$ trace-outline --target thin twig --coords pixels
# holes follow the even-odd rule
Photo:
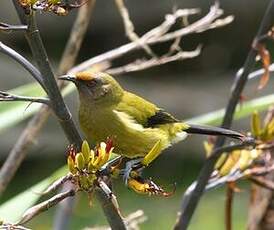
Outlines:
[[[0,230],[32,230],[29,228],[27,228],[23,226],[17,225],[7,223],[3,223],[5,224],[0,225]]]
[[[138,210],[134,212],[129,214],[124,220],[126,224],[127,230],[139,230],[141,229],[139,225],[143,223],[147,220],[147,218],[144,213],[143,210]],[[85,230],[110,230],[112,229],[108,226],[100,226],[98,227],[89,227],[82,229]]]
[[[32,207],[25,211],[25,212],[20,220],[17,224],[25,224],[39,214],[45,211],[46,211],[53,206],[57,205],[60,202],[66,198],[70,197],[75,195],[76,191],[72,190],[71,190],[61,193],[58,194],[45,201],[38,204]]]
[[[187,229],[188,225],[202,195],[208,181],[214,169],[214,166],[221,153],[217,151],[216,157],[213,159],[207,159],[202,168],[200,172],[198,181],[189,199],[183,200],[182,211],[180,218],[175,227],[175,229]],[[230,128],[232,121],[235,109],[238,103],[243,90],[246,83],[248,79],[248,76],[255,62],[256,52],[253,48],[251,48],[245,62],[244,67],[243,65],[244,70],[240,76],[236,76],[235,81],[232,87],[232,91],[230,97],[226,110],[222,125],[223,128]],[[274,0],[272,0],[269,4],[261,23],[260,27],[254,40],[256,42],[257,37],[265,33],[272,26],[274,15]],[[220,136],[217,139],[214,151],[218,150],[225,143],[225,138]]]
[[[261,167],[252,167],[242,171],[238,168],[234,170],[233,170],[227,175],[220,178],[214,178],[210,179],[205,189],[205,191],[219,187],[229,182],[231,182],[239,180],[244,178],[248,178],[249,179],[250,177],[266,175],[267,174],[274,171],[274,164],[270,165]]]
[[[212,169],[214,169],[215,162],[219,157],[220,154],[226,152],[230,152],[236,149],[241,149],[245,148],[250,145],[253,146],[255,142],[250,142],[250,140],[249,140],[242,143],[233,145],[230,145],[222,147],[216,148],[208,158],[207,157],[206,164],[202,168],[199,174],[197,181],[192,183],[185,192],[183,196],[182,204],[181,208],[182,212],[178,221],[175,226],[175,230],[187,229],[187,227],[191,218],[204,191],[204,189],[207,184],[209,178],[211,174],[212,170],[211,169],[210,173],[208,177],[209,170],[208,165],[212,166],[213,165]]]
[[[57,205],[56,210],[54,217],[53,224],[53,228],[54,230],[58,230],[69,229],[69,225],[73,215],[73,211],[75,207],[76,199],[77,198],[75,196],[69,197],[62,202]],[[61,191],[59,192],[64,192],[68,190],[70,190],[74,188],[74,185],[70,183],[65,183],[62,187]]]
[[[273,193],[274,191],[274,182],[263,177],[257,176],[253,176],[255,177],[250,177],[249,180],[258,185],[264,188],[271,190]]]
[[[135,33],[134,29],[134,25],[130,19],[129,13],[124,3],[124,0],[115,0],[116,5],[121,16],[122,17],[125,30],[127,37],[133,42],[140,43],[139,45],[144,49],[146,53],[153,57],[157,57],[156,56],[149,46],[141,41],[139,36]]]
[[[232,230],[232,207],[234,195],[234,189],[228,184],[226,187],[226,196],[225,213],[225,229],[228,230]]]
[[[6,92],[0,91],[0,101],[10,102],[19,101],[23,101],[27,102],[36,103],[47,104],[45,105],[50,106],[50,100],[48,98],[38,97],[32,97],[22,96],[11,94]]]
[[[248,77],[249,80],[254,79],[258,77],[261,77],[263,74],[265,70],[266,69],[261,68],[261,69],[256,70],[249,74]],[[268,69],[270,73],[273,72],[274,72],[274,63],[272,63],[269,67]],[[238,70],[237,75],[241,75],[243,70],[243,68],[242,68]]]
[[[201,46],[198,46],[195,50],[191,51],[180,51],[173,55],[169,56],[165,56],[152,58],[148,60],[138,60],[132,63],[127,64],[127,65],[115,68],[113,68],[106,70],[107,73],[116,75],[126,73],[138,71],[161,65],[171,62],[179,60],[183,60],[185,59],[197,57],[200,54],[201,50]]]
[[[44,191],[40,193],[37,194],[40,194],[45,195],[49,193],[53,192],[60,188],[64,183],[72,179],[72,174],[68,174],[60,178],[53,183]]]
[[[28,29],[27,25],[11,25],[6,23],[0,22],[0,32],[3,31],[7,32],[20,31],[26,31]]]
[[[41,86],[47,93],[47,91],[46,86],[45,86],[43,78],[41,75],[41,74],[37,68],[32,64],[24,57],[14,50],[4,44],[5,43],[0,42],[0,52],[1,52],[9,56],[23,66],[34,78]]]
[[[171,40],[191,34],[196,33],[203,28],[206,30],[216,18],[221,17],[222,11],[218,8],[218,4],[211,7],[211,8],[208,14],[202,18],[184,28],[174,31],[167,33],[171,26],[175,23],[177,19],[183,17],[187,15],[196,14],[199,12],[197,9],[193,9],[185,10],[180,9],[172,14],[166,15],[165,21],[159,26],[149,31],[143,35],[140,39],[144,42],[149,45],[167,41]],[[131,42],[97,56],[85,61],[74,67],[68,73],[74,73],[78,72],[83,71],[98,63],[106,61],[110,61],[117,58],[129,53],[134,50],[142,48],[139,44],[135,42]],[[222,26],[226,25],[225,22]]]

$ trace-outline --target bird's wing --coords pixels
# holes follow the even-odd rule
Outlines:
[[[125,92],[123,98],[119,104],[118,104],[116,109],[117,111],[125,113],[133,118],[138,123],[144,127],[146,128],[153,127],[157,125],[180,122],[178,120],[168,113],[142,98],[136,95],[129,92]]]

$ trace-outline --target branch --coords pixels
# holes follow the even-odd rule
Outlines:
[[[147,218],[142,210],[138,210],[134,212],[129,214],[124,220],[126,224],[128,230],[136,230],[140,229],[140,227],[139,225],[147,220]],[[85,228],[82,230],[111,230],[111,228],[107,226],[101,226],[97,227]]]
[[[57,207],[56,206],[56,211],[54,216],[53,227],[54,230],[60,230],[67,229],[69,228],[69,224],[72,218],[73,212],[75,206],[76,198],[75,196],[65,199],[63,202],[59,203]],[[62,189],[61,187],[61,192],[64,192],[73,189],[73,184],[69,183],[67,184],[63,184]]]
[[[248,75],[248,78],[249,80],[254,79],[258,77],[260,77],[264,74],[265,70],[266,69],[260,68],[262,69],[259,69],[255,71],[254,71]],[[274,63],[272,63],[269,67],[269,72],[274,72]],[[242,68],[238,70],[237,75],[238,76],[240,76],[242,74],[243,70],[243,68]]]
[[[274,183],[273,181],[268,179],[261,176],[262,177],[258,176],[254,176],[254,177],[249,178],[249,180],[258,185],[264,188],[271,190],[273,193],[274,191]]]
[[[201,50],[201,46],[198,46],[195,50],[191,51],[180,51],[173,55],[169,56],[163,55],[165,56],[159,57],[155,57],[148,60],[144,59],[145,60],[136,60],[135,62],[127,64],[127,65],[119,67],[106,70],[107,73],[116,75],[126,73],[132,72],[139,71],[153,67],[165,64],[170,62],[192,58],[196,57],[200,54]]]
[[[7,32],[20,31],[26,31],[28,29],[27,25],[11,25],[6,23],[0,22],[0,32],[3,31]]]
[[[0,229],[3,230],[12,230],[10,229],[15,230],[31,230],[31,229],[18,225],[11,224],[7,223],[4,223],[0,225]]]
[[[9,56],[23,66],[34,78],[41,86],[45,91],[46,93],[47,91],[46,86],[45,86],[43,78],[41,75],[41,74],[37,68],[33,65],[25,58],[17,52],[4,44],[1,41],[0,44],[0,52],[1,52]]]
[[[130,41],[131,40],[133,42],[140,43],[139,45],[144,49],[146,53],[153,57],[155,57],[156,56],[149,46],[147,44],[143,43],[140,41],[140,37],[134,32],[134,26],[131,20],[130,19],[128,11],[124,3],[124,0],[115,0],[116,5],[123,20],[123,22],[126,34]]]
[[[200,11],[196,9],[192,9],[184,10],[180,9],[175,12],[171,14],[166,15],[164,22],[160,25],[154,28],[143,35],[140,39],[140,41],[148,45],[155,44],[168,41],[194,33],[199,33],[203,29],[205,30],[210,29],[210,25],[215,21],[215,19],[221,16],[222,12],[218,7],[216,4],[210,8],[210,12],[205,16],[199,20],[181,29],[168,33],[169,29],[175,24],[177,19],[184,17],[188,15],[196,14]],[[110,61],[117,58],[129,53],[134,50],[137,50],[142,48],[139,43],[131,42],[92,58],[76,66],[69,70],[69,73],[74,73],[83,71],[98,63],[106,61]],[[226,25],[224,22],[222,26]]]
[[[207,184],[208,180],[211,175],[215,165],[216,160],[218,159],[220,154],[227,152],[228,153],[234,150],[239,149],[243,149],[247,147],[247,146],[254,145],[254,141],[247,140],[242,143],[233,145],[230,145],[222,147],[216,148],[212,153],[207,159],[200,172],[198,177],[197,182],[192,183],[184,193],[181,208],[181,214],[179,219],[175,226],[175,230],[182,229],[187,229],[190,220],[196,208],[200,198],[202,195]]]
[[[228,230],[232,230],[232,207],[234,195],[234,190],[229,183],[226,187],[226,197],[225,214],[225,229]]]
[[[250,177],[260,176],[265,175],[273,171],[274,171],[274,164],[271,165],[266,167],[265,166],[261,167],[258,167],[247,169],[243,171],[242,171],[238,169],[234,171],[233,171],[227,175],[220,178],[216,178],[210,179],[205,189],[205,191],[219,187],[229,182],[236,181],[243,178]]]
[[[28,21],[29,29],[26,35],[28,42],[33,54],[34,59],[36,60],[41,73],[43,75],[44,83],[48,90],[48,96],[51,101],[53,111],[58,118],[60,124],[65,132],[66,136],[70,143],[75,143],[78,148],[80,148],[82,141],[79,133],[73,121],[70,113],[66,106],[62,97],[56,81],[54,75],[53,71],[50,65],[48,57],[41,38],[39,30],[37,26],[34,11],[32,15],[26,15],[22,18],[27,21]]]
[[[60,202],[66,198],[70,197],[75,195],[76,191],[72,190],[71,190],[61,193],[58,194],[45,201],[38,204],[28,209],[23,215],[21,219],[17,224],[25,224],[39,214],[58,204]]]
[[[72,179],[72,175],[70,174],[68,174],[60,178],[54,182],[44,191],[38,194],[40,194],[45,195],[55,191],[58,189],[68,181]]]
[[[113,229],[122,230],[126,230],[125,224],[119,212],[113,204],[108,195],[101,189],[97,189],[95,192],[96,197],[97,199],[100,203],[102,208],[112,230]],[[117,221],[118,220],[120,221]]]
[[[39,103],[44,104],[48,106],[50,106],[50,100],[48,98],[36,97],[29,97],[16,95],[1,91],[0,92],[0,101],[10,102],[19,101],[24,101],[34,103]]]

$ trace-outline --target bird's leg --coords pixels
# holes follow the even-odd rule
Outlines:
[[[126,185],[128,185],[128,180],[132,171],[139,170],[144,167],[142,163],[141,163],[143,160],[143,158],[137,158],[135,159],[129,160],[126,164],[125,168],[122,170],[121,171],[122,176],[123,174],[123,179]]]
[[[132,170],[133,171],[137,172],[146,167],[157,158],[160,154],[162,150],[161,145],[161,140],[160,140],[156,142],[152,148],[145,156],[145,157],[133,159],[134,160],[129,160],[126,164],[126,166],[124,170],[123,171],[123,178],[127,186],[128,179],[131,175]]]

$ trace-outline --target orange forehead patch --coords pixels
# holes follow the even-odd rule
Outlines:
[[[75,74],[75,78],[78,80],[88,81],[93,79],[94,78],[94,74],[93,74],[90,72],[79,72]]]

